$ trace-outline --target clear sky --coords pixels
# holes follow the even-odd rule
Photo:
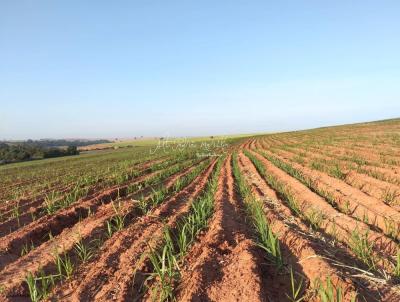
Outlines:
[[[0,0],[0,139],[99,137],[166,136],[248,133],[306,128],[324,125],[373,120],[400,116],[400,1],[250,1],[80,1]]]

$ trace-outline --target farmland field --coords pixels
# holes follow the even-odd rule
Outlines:
[[[114,150],[93,151],[77,156],[20,163],[0,166],[0,301],[400,301],[400,119],[247,137],[232,137],[221,142],[219,138],[174,144],[146,144]]]

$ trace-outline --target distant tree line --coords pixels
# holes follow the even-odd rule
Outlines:
[[[22,143],[27,144],[32,146],[45,147],[54,147],[67,146],[65,147],[71,146],[75,146],[77,147],[91,145],[96,144],[111,143],[111,141],[103,139],[95,140],[71,140],[59,139],[55,140],[47,139],[37,140],[32,140],[30,139]]]
[[[73,155],[78,155],[79,153],[77,146],[82,146],[92,144],[93,141],[88,142],[80,141],[54,140],[45,140],[35,141],[30,140],[23,142],[0,142],[0,164],[10,163],[31,160],[57,157]],[[109,142],[105,140],[96,140],[94,143],[100,142]]]

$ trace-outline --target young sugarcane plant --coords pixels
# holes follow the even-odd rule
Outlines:
[[[58,276],[50,275],[45,275],[44,271],[41,269],[39,273],[39,276],[37,277],[30,272],[28,274],[25,279],[26,284],[27,284],[31,301],[36,302],[38,302],[42,300],[47,298],[49,294],[52,287],[54,287],[55,283],[55,278]]]
[[[55,263],[57,268],[58,274],[59,275],[61,279],[68,279],[71,277],[74,270],[74,265],[70,257],[66,254],[63,256],[56,254],[55,257]]]
[[[164,231],[163,244],[157,251],[152,251],[150,257],[153,267],[152,272],[148,280],[157,278],[159,285],[154,287],[152,295],[153,300],[162,301],[174,299],[173,294],[175,283],[179,277],[179,262],[183,258],[198,232],[206,226],[208,220],[211,216],[213,212],[214,194],[218,184],[218,180],[222,159],[220,159],[217,164],[214,172],[203,194],[192,203],[190,213],[178,223],[177,227],[174,231],[175,236],[172,236],[171,232],[167,227]]]
[[[77,255],[80,260],[80,261],[84,263],[88,261],[94,256],[94,252],[92,248],[88,245],[85,244],[81,238],[77,243],[76,243],[74,248]]]
[[[319,280],[317,280],[317,298],[322,302],[344,302],[345,300],[345,296],[342,288],[337,286],[335,287],[332,282],[330,278],[331,277],[327,277],[325,281],[325,284]],[[356,302],[357,297],[357,293],[354,293],[356,294],[351,297],[350,302]]]
[[[123,229],[125,225],[125,221],[126,215],[125,216],[120,213],[120,203],[116,206],[114,202],[112,204],[116,215],[109,220],[106,221],[106,234],[108,238],[111,238],[114,233]]]
[[[374,255],[373,249],[375,244],[373,241],[371,242],[368,237],[368,232],[362,233],[358,229],[352,230],[351,236],[349,242],[349,246],[356,256],[366,264],[369,270],[375,270],[376,268],[377,259]]]
[[[178,267],[179,268],[177,260],[175,256],[172,239],[170,233],[167,228],[164,233],[164,237],[166,242],[161,252],[151,250],[149,257],[153,267],[153,273],[150,274],[150,278],[158,278],[160,283],[160,287],[155,287],[152,294],[153,297],[158,297],[159,301],[163,301],[173,298],[172,291],[173,293],[173,284],[179,273]]]
[[[295,280],[292,267],[290,267],[291,287],[291,295],[287,295],[288,299],[292,302],[299,302],[303,301],[306,297],[305,296],[301,296],[301,294],[303,287],[303,279],[304,278],[300,277],[300,280],[297,285]]]
[[[282,256],[278,237],[273,233],[266,218],[262,203],[253,196],[247,184],[241,174],[237,161],[237,155],[234,153],[233,162],[233,173],[239,193],[245,202],[246,209],[256,231],[257,235],[257,244],[265,251],[268,258],[280,269],[283,267],[283,258]],[[260,170],[264,167],[260,166]]]
[[[399,279],[398,281],[400,281],[400,251],[400,247],[398,247],[397,252],[395,263],[394,269],[393,272],[393,276],[397,279]]]

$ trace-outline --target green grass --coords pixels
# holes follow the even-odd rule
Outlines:
[[[198,149],[207,144],[213,144],[219,142],[226,141],[227,144],[230,144],[234,141],[248,137],[253,136],[250,134],[235,134],[233,135],[222,135],[202,137],[173,137],[132,139],[130,139],[108,143],[95,145],[91,145],[90,147],[108,148],[116,148],[114,149],[123,148],[150,148],[155,150],[157,146],[161,146],[168,148],[177,148],[182,147],[186,148],[189,146],[194,149]]]

